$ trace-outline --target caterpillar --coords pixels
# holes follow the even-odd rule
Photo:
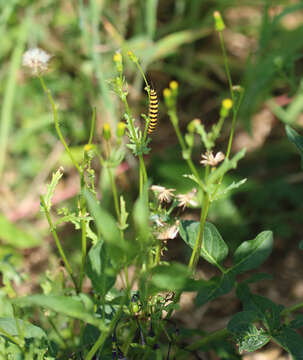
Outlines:
[[[153,89],[150,90],[150,95],[149,114],[149,119],[148,134],[151,134],[155,129],[157,124],[158,110],[158,100],[156,91]]]

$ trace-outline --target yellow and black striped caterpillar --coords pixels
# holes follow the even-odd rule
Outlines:
[[[153,89],[151,89],[150,92],[149,114],[149,119],[148,134],[151,134],[154,130],[157,124],[158,110],[158,100],[156,91]]]

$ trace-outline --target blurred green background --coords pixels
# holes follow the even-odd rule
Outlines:
[[[78,179],[55,133],[50,107],[38,80],[21,67],[22,53],[30,47],[39,47],[53,55],[50,72],[45,77],[59,107],[61,127],[76,156],[82,156],[82,148],[88,139],[93,106],[97,109],[96,143],[100,145],[102,125],[107,121],[114,128],[123,115],[121,105],[110,89],[108,81],[115,73],[112,58],[115,51],[119,50],[124,55],[125,75],[129,85],[129,97],[133,112],[138,118],[142,112],[146,112],[147,101],[141,76],[125,54],[131,49],[140,59],[143,68],[160,97],[159,125],[153,137],[151,153],[146,157],[149,175],[154,183],[176,188],[180,192],[189,190],[193,184],[181,176],[189,171],[182,161],[176,137],[170,124],[162,102],[162,92],[171,80],[179,81],[180,93],[178,106],[182,130],[193,118],[200,118],[207,128],[217,121],[221,100],[229,95],[219,40],[213,28],[212,12],[219,9],[227,25],[224,36],[234,84],[241,84],[246,90],[234,143],[234,151],[246,146],[249,153],[227,180],[231,181],[247,177],[249,182],[231,196],[214,204],[209,219],[215,222],[226,240],[234,247],[242,241],[252,238],[261,230],[273,229],[276,241],[276,259],[287,250],[296,249],[302,233],[301,219],[303,190],[299,156],[286,137],[282,120],[299,128],[303,124],[301,99],[303,92],[301,84],[303,39],[303,5],[302,1],[227,0],[11,0],[0,2],[1,63],[0,74],[1,117],[0,134],[0,241],[0,257],[13,253],[13,261],[36,274],[56,260],[46,224],[39,213],[39,194],[45,191],[45,183],[59,166],[64,166],[64,178],[57,190],[55,200],[60,206],[77,206],[75,198],[78,188]],[[118,181],[121,192],[127,192],[130,202],[136,198],[134,160],[128,156],[126,169],[120,171]],[[62,227],[61,234],[75,261],[80,261],[80,244],[72,227]],[[217,150],[225,150],[229,127],[227,121]],[[199,162],[202,149],[198,143],[194,159]],[[188,218],[197,216],[196,211],[189,211]],[[289,109],[295,101],[298,106]]]

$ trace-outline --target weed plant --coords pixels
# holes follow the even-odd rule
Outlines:
[[[214,224],[207,221],[210,205],[244,183],[246,179],[223,186],[223,178],[236,167],[245,154],[244,149],[233,155],[231,151],[237,117],[245,90],[232,82],[222,31],[225,26],[219,12],[214,12],[215,28],[219,36],[231,98],[223,100],[218,119],[210,130],[206,130],[202,122],[196,119],[189,123],[185,135],[180,130],[177,108],[178,82],[172,81],[163,93],[168,114],[181,148],[181,157],[187,165],[189,174],[183,174],[192,184],[192,190],[185,194],[177,194],[175,190],[151,183],[144,157],[151,151],[150,115],[142,114],[141,125],[134,117],[128,102],[128,85],[123,72],[123,55],[117,51],[113,59],[117,74],[109,84],[124,106],[124,118],[114,130],[107,122],[103,127],[101,144],[93,142],[95,125],[96,111],[92,114],[89,140],[83,148],[83,160],[76,159],[61,131],[57,106],[47,83],[47,71],[50,55],[39,49],[30,49],[23,57],[24,65],[30,67],[34,75],[38,78],[51,106],[56,132],[79,176],[80,184],[76,212],[59,208],[57,220],[53,220],[52,200],[55,189],[63,174],[62,168],[56,172],[41,199],[41,207],[63,263],[62,268],[56,273],[47,273],[45,281],[41,283],[42,293],[18,298],[13,286],[19,275],[12,269],[1,267],[4,285],[1,291],[1,303],[5,316],[0,318],[0,353],[3,359],[195,359],[199,353],[214,350],[221,359],[237,359],[242,352],[254,352],[273,340],[296,359],[303,359],[303,340],[295,330],[303,326],[303,316],[294,314],[303,306],[303,302],[287,308],[251,291],[249,285],[271,276],[258,272],[241,281],[239,275],[260,267],[270,254],[273,246],[273,233],[265,229],[253,239],[245,241],[231,254],[227,244]],[[200,329],[190,330],[178,327],[172,314],[180,309],[180,298],[184,292],[196,291],[195,306],[200,307],[234,289],[244,309],[230,317],[227,327],[208,334]],[[125,194],[121,194],[116,184],[115,171],[124,159],[128,150],[138,161],[138,198],[133,207],[125,201]],[[71,222],[81,233],[82,260],[80,270],[75,269],[56,228],[62,222]],[[179,234],[192,252],[187,264],[165,261],[167,240],[173,240]],[[92,164],[97,159],[110,182],[114,213],[103,206],[103,193],[99,194],[95,186],[95,172]],[[208,280],[197,277],[198,260],[209,262],[220,274]],[[150,100],[151,89],[138,58],[133,52],[128,52],[128,56],[143,79],[147,96]],[[225,151],[214,151],[223,126],[231,126]],[[303,138],[287,123],[287,135],[303,154]],[[200,208],[200,221],[184,220],[181,213],[187,208]],[[200,165],[192,158],[193,149],[198,142],[202,152]],[[91,284],[89,292],[84,285],[88,278]],[[123,284],[118,289],[117,278]],[[229,255],[233,262],[225,262]]]

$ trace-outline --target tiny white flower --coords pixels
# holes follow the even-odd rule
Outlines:
[[[213,166],[217,166],[219,162],[223,161],[225,157],[225,155],[221,152],[219,152],[214,156],[212,151],[207,151],[206,154],[202,155],[202,161],[201,159],[200,163],[206,166],[207,165]]]
[[[173,191],[174,193],[175,189],[166,189],[165,187],[156,185],[152,185],[151,188],[152,191],[156,194],[158,199],[161,203],[164,202],[170,202],[171,200],[174,196]]]
[[[33,75],[38,75],[43,73],[47,71],[48,70],[49,62],[52,56],[43,50],[39,48],[34,48],[27,50],[23,55],[22,61],[22,65],[29,68],[31,71]]]

